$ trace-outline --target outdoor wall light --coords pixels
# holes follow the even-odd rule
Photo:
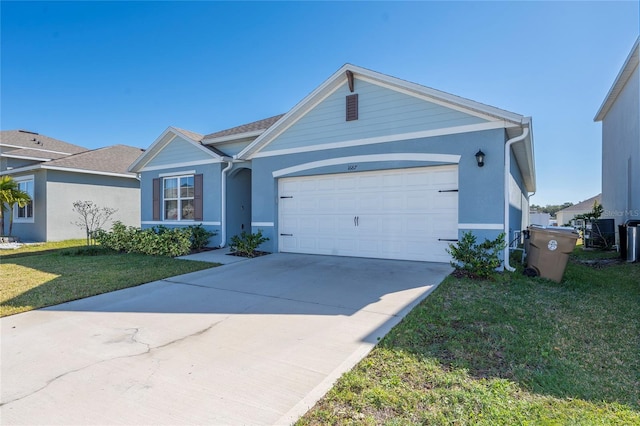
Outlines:
[[[485,154],[480,150],[475,154],[475,155],[478,165],[478,167],[483,167],[484,165]]]

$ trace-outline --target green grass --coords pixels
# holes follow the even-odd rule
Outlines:
[[[136,254],[121,254],[95,247],[91,248],[82,247],[83,240],[58,243],[49,243],[39,246],[32,246],[20,252],[0,255],[0,272],[2,279],[0,299],[0,316],[5,316],[134,286],[181,274],[213,267],[215,264]]]
[[[0,250],[0,262],[4,261],[4,259],[33,254],[40,254],[57,250],[69,248],[82,247],[86,245],[86,239],[75,239],[73,240],[68,240],[56,242],[38,243],[32,243],[26,244],[16,249],[12,249]]]
[[[591,252],[586,255],[577,249],[561,284],[538,278],[527,278],[518,273],[500,275],[493,281],[474,281],[450,276],[379,343],[369,355],[335,384],[332,390],[301,419],[298,424],[475,425],[541,424],[546,425],[640,425],[640,264],[619,263],[596,267],[581,263],[597,256]]]

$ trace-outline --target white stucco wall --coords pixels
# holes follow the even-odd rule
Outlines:
[[[73,209],[73,202],[78,201],[92,201],[100,207],[109,207],[119,209],[112,218],[103,228],[110,229],[112,222],[118,220],[129,226],[140,226],[140,192],[138,180],[122,178],[98,177],[99,182],[86,182],[88,176],[83,176],[84,182],[72,182],[73,178],[77,178],[79,174],[61,173],[59,177],[65,179],[48,180],[47,185],[47,241],[56,241],[74,238],[85,238],[85,232],[73,223],[81,219]]]
[[[614,218],[617,225],[631,218],[640,219],[640,92],[640,77],[637,67],[602,121],[602,204],[605,210],[603,217]]]

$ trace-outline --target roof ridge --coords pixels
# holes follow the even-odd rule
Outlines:
[[[283,116],[285,115],[284,112],[283,114],[279,114],[269,117],[257,120],[232,127],[224,129],[211,133],[204,135],[203,140],[210,139],[221,136],[240,133],[244,133],[250,131],[265,130],[272,125]],[[243,132],[236,132],[241,129],[248,129]],[[265,128],[262,124],[269,124]]]

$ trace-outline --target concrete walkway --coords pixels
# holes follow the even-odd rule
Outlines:
[[[291,424],[310,408],[344,372],[352,368],[395,325],[451,271],[449,265],[444,264],[288,254],[273,254],[148,284],[1,319],[1,417],[3,425],[24,424],[148,424]]]

